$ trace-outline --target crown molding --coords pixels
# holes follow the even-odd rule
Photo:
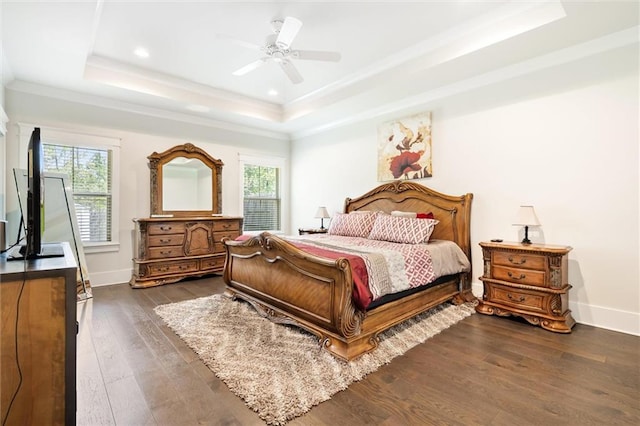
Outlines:
[[[118,111],[142,115],[157,118],[181,122],[240,133],[282,140],[289,140],[288,134],[284,132],[273,131],[251,126],[246,124],[239,124],[181,113],[112,99],[99,96],[81,93],[19,80],[15,80],[5,87],[11,91],[41,96]]]
[[[316,126],[310,127],[303,130],[291,132],[291,139],[294,140],[323,133],[338,128],[396,113],[427,106],[452,96],[526,75],[539,71],[577,61],[584,58],[640,43],[638,36],[640,30],[640,26],[636,26],[573,46],[565,48],[537,57],[450,84],[446,85],[389,103],[354,114],[346,115],[334,115],[341,118]]]
[[[282,107],[277,104],[259,100],[202,84],[165,74],[123,63],[95,55],[91,55],[87,59],[85,66],[84,77],[88,80],[176,101],[184,103],[185,108],[190,105],[200,105],[212,109],[217,109],[252,118],[278,123],[282,122]]]

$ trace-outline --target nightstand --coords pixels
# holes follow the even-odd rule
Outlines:
[[[299,235],[310,234],[322,234],[327,233],[328,229],[326,228],[299,228]]]
[[[536,244],[527,245],[515,242],[480,242],[483,252],[484,274],[480,279],[483,283],[484,289],[483,297],[476,308],[477,312],[489,315],[507,316],[512,315],[522,317],[530,323],[554,332],[569,333],[575,322],[568,307],[568,292],[571,286],[568,282],[568,253],[573,249],[569,246]]]

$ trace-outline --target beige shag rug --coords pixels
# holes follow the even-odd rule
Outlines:
[[[475,312],[471,303],[457,306],[449,304],[442,305],[394,327],[381,335],[381,342],[377,349],[351,362],[345,362],[337,359],[321,348],[315,336],[297,328],[276,324],[260,316],[250,304],[239,300],[233,301],[221,295],[205,297],[156,307],[155,311],[181,339],[187,343],[219,378],[269,425],[280,425],[307,412],[314,406],[331,398],[333,394],[345,389],[353,382],[359,380],[408,350]]]

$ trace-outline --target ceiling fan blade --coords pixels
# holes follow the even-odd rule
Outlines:
[[[286,17],[283,24],[279,31],[276,41],[276,45],[282,49],[288,49],[296,36],[302,25],[301,21],[295,18],[291,17]]]
[[[232,74],[237,76],[241,76],[246,74],[258,68],[263,65],[267,62],[269,58],[267,56],[256,61],[250,63],[233,72]]]
[[[242,40],[230,35],[224,34],[216,34],[216,38],[229,41],[241,46],[252,49],[258,50],[262,50],[263,46],[253,43]]]
[[[292,62],[286,59],[283,59],[278,62],[280,66],[286,74],[292,83],[297,84],[303,81],[302,77]]]
[[[325,51],[298,50],[297,50],[293,50],[295,51],[291,51],[291,57],[296,59],[309,60],[326,61],[337,62],[341,60],[341,55],[339,52]]]

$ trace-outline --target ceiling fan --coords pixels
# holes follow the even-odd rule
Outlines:
[[[341,57],[340,52],[307,50],[290,50],[291,45],[302,25],[301,21],[293,17],[287,17],[283,20],[275,20],[271,22],[274,33],[268,36],[264,45],[259,45],[236,39],[233,37],[219,34],[218,37],[228,39],[246,47],[257,49],[265,52],[265,56],[240,68],[233,72],[233,75],[240,76],[244,75],[260,67],[270,61],[277,63],[287,76],[292,83],[297,84],[302,82],[303,78],[294,65],[291,59],[324,61],[336,62],[340,61]]]

